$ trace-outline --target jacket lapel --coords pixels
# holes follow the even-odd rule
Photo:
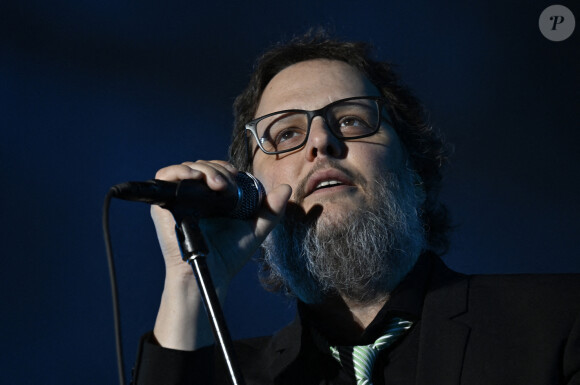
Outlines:
[[[466,345],[471,328],[453,319],[467,311],[468,277],[450,270],[437,258],[433,271],[432,279],[425,300],[421,318],[421,331],[417,372],[417,384],[444,385],[460,384],[461,373]]]
[[[297,357],[301,349],[302,335],[302,327],[299,315],[297,314],[293,322],[274,335],[269,346],[268,351],[271,353],[269,359],[271,360],[269,364],[270,373],[270,377],[274,379],[278,377]]]

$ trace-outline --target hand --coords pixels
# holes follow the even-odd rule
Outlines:
[[[175,232],[175,222],[170,211],[152,205],[151,212],[166,265],[166,279],[158,315],[156,319],[154,335],[158,343],[164,347],[181,350],[193,350],[200,347],[210,345],[213,341],[211,329],[202,308],[200,296],[191,267],[182,260]],[[206,260],[218,295],[223,304],[229,282],[253,254],[257,248],[282,217],[292,189],[286,185],[282,185],[268,192],[255,218],[247,220],[238,220],[222,218],[207,218],[200,221],[200,225],[209,249],[209,254]],[[235,179],[238,170],[224,161],[196,161],[167,167],[158,171],[154,178],[174,182],[186,179],[203,180],[210,189],[217,191],[236,190]]]
[[[210,251],[207,262],[216,286],[226,286],[233,277],[254,253],[257,248],[283,215],[287,201],[291,192],[289,186],[283,185],[268,193],[262,206],[257,213],[257,217],[249,220],[236,220],[229,218],[205,218],[199,221]],[[196,161],[167,167],[158,171],[155,178],[174,182],[185,179],[203,180],[210,189],[217,191],[236,191],[237,187],[235,181],[237,170],[227,162],[221,161]],[[170,212],[153,205],[151,211],[155,224],[160,244],[165,260],[168,275],[179,276],[187,276],[192,274],[190,267],[182,261],[174,230],[175,222]]]

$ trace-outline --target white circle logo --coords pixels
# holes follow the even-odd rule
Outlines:
[[[539,28],[542,34],[549,40],[558,42],[567,39],[573,33],[575,26],[575,19],[573,13],[567,7],[560,5],[551,5],[542,12],[539,18]]]

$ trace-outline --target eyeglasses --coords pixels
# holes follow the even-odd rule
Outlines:
[[[320,109],[312,111],[295,109],[281,111],[268,114],[253,120],[246,124],[245,128],[248,136],[252,134],[261,150],[267,154],[279,154],[296,150],[304,146],[308,139],[312,121],[315,117],[320,116],[325,122],[334,136],[342,140],[363,138],[375,134],[379,129],[381,123],[383,106],[386,106],[387,102],[384,98],[373,96],[354,97],[338,100]]]

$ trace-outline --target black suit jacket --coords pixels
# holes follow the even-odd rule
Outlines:
[[[413,375],[416,384],[441,385],[463,384],[467,385],[516,384],[535,385],[580,384],[580,275],[478,275],[468,276],[451,271],[436,257],[424,299],[420,323],[416,369]],[[237,354],[247,385],[278,384],[327,384],[321,373],[331,373],[336,370],[336,362],[315,350],[307,348],[309,335],[303,331],[300,321],[296,320],[273,336],[235,342]],[[230,384],[220,360],[214,358],[212,349],[207,348],[194,352],[182,352],[160,348],[150,341],[150,335],[142,338],[134,379],[136,385],[163,384]]]

